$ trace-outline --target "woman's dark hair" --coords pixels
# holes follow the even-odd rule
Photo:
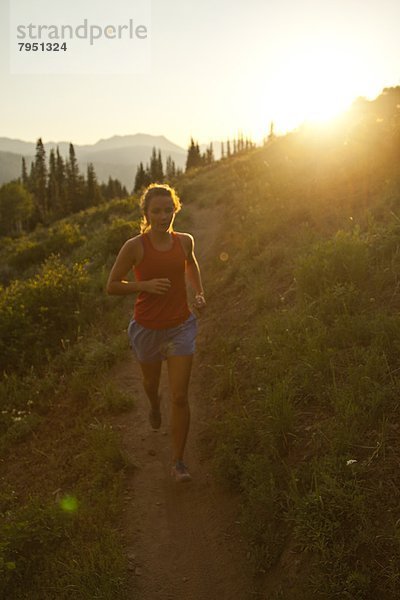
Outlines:
[[[143,234],[149,227],[147,216],[149,206],[152,199],[157,196],[162,196],[171,198],[173,202],[175,214],[181,210],[181,202],[175,190],[167,184],[162,184],[152,183],[145,189],[140,198],[140,207],[142,211],[142,217],[140,230]]]

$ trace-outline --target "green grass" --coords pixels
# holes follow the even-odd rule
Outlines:
[[[399,120],[397,112],[382,121],[365,119],[365,137],[358,126],[345,121],[324,137],[303,130],[275,140],[272,144],[186,174],[176,183],[184,205],[193,204],[194,210],[216,206],[222,214],[220,234],[203,273],[208,300],[207,342],[199,351],[205,374],[204,394],[216,409],[216,420],[210,426],[210,452],[219,478],[241,495],[240,521],[258,581],[259,595],[277,599],[398,600],[400,581],[399,478],[400,380],[400,182],[398,171]],[[104,296],[104,283],[120,244],[139,231],[138,204],[131,199],[110,202],[67,218],[46,230],[5,242],[1,251],[3,294],[0,349],[8,364],[0,384],[0,449],[5,459],[0,469],[0,594],[7,598],[50,600],[54,598],[127,598],[127,566],[116,525],[121,508],[121,488],[126,470],[132,467],[121,452],[118,437],[109,425],[109,415],[130,409],[134,401],[106,376],[110,368],[127,350],[120,313],[129,314],[128,302]],[[191,220],[183,210],[177,217],[176,228],[191,229]]]
[[[127,597],[127,564],[116,527],[119,522],[122,506],[124,475],[133,466],[120,451],[120,439],[108,423],[108,415],[132,409],[134,400],[108,379],[107,370],[127,353],[120,335],[103,341],[93,334],[72,347],[50,365],[46,379],[36,379],[32,374],[27,381],[13,379],[8,381],[9,423],[0,439],[3,456],[13,462],[15,471],[0,498],[0,593],[2,597],[48,600],[56,598],[94,598]],[[43,463],[33,482],[30,474],[36,470],[37,459]],[[57,380],[59,384],[46,393],[46,385]],[[10,409],[12,404],[21,406],[25,400],[25,410]],[[48,419],[59,424],[56,429],[49,428]],[[26,402],[28,385],[31,401]],[[15,459],[13,455],[16,447],[20,448]],[[105,337],[104,328],[100,336]]]
[[[398,597],[400,548],[398,523],[400,514],[396,499],[400,483],[396,458],[399,450],[400,320],[398,316],[400,263],[399,220],[390,207],[400,202],[400,183],[389,150],[373,164],[362,159],[367,147],[353,146],[354,153],[343,154],[339,131],[337,140],[328,141],[329,152],[322,153],[301,137],[290,136],[248,156],[224,162],[216,172],[200,174],[193,183],[203,205],[212,191],[223,189],[229,204],[225,208],[220,237],[206,277],[212,335],[207,340],[207,348],[199,352],[208,366],[206,390],[218,409],[218,422],[213,428],[215,472],[229,485],[238,490],[242,499],[241,524],[250,547],[255,571],[265,576],[266,586],[273,567],[275,584],[267,593],[292,600],[299,598],[394,599]],[[291,583],[280,569],[280,556],[292,546],[303,570]],[[218,259],[222,250],[230,256],[225,263]]]
[[[137,211],[130,202],[117,201],[76,215],[54,226],[47,234],[43,231],[18,239],[7,245],[10,284],[4,289],[1,318],[2,340],[6,369],[0,382],[0,449],[2,460],[0,471],[0,596],[6,598],[49,600],[56,598],[104,599],[132,597],[127,587],[128,567],[118,529],[121,513],[125,473],[134,467],[121,451],[119,435],[109,425],[110,416],[133,409],[134,399],[110,379],[109,370],[128,353],[128,342],[125,329],[129,315],[128,299],[108,298],[104,291],[108,268],[118,248],[138,227],[138,221],[129,220]],[[57,231],[59,256],[46,256],[52,249]],[[85,234],[71,239],[79,231]]]

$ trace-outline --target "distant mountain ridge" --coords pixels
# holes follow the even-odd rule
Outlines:
[[[131,191],[133,187],[136,170],[140,162],[149,163],[153,146],[160,149],[164,165],[169,154],[174,161],[177,167],[184,168],[186,161],[186,150],[163,136],[157,136],[140,133],[122,136],[116,135],[106,139],[101,139],[94,144],[85,145],[73,144],[81,171],[85,174],[88,162],[92,162],[99,180],[106,182],[110,176],[118,179]],[[20,176],[22,157],[26,158],[28,169],[35,154],[36,142],[27,142],[22,140],[0,137],[0,185]],[[58,146],[60,152],[63,157],[68,156],[70,142],[63,141],[59,142],[44,142],[45,149],[47,154]]]
[[[0,184],[5,183],[21,175],[21,155],[12,152],[0,151]]]

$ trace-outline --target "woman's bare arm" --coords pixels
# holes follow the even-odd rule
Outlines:
[[[201,308],[205,305],[204,292],[201,277],[200,269],[196,258],[194,252],[194,240],[192,236],[188,234],[188,238],[190,243],[190,248],[186,260],[186,274],[188,281],[195,293],[196,299],[195,305],[197,308]]]
[[[111,270],[106,287],[107,293],[111,295],[126,295],[141,292],[160,294],[166,293],[170,287],[170,281],[166,278],[162,278],[143,281],[129,281],[125,279],[127,275],[137,262],[137,246],[138,240],[134,238],[125,243],[122,247]]]

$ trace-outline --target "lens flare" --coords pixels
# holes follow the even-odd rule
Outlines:
[[[76,511],[78,507],[78,503],[77,498],[71,495],[67,495],[62,498],[60,502],[60,507],[66,512],[76,512]]]

